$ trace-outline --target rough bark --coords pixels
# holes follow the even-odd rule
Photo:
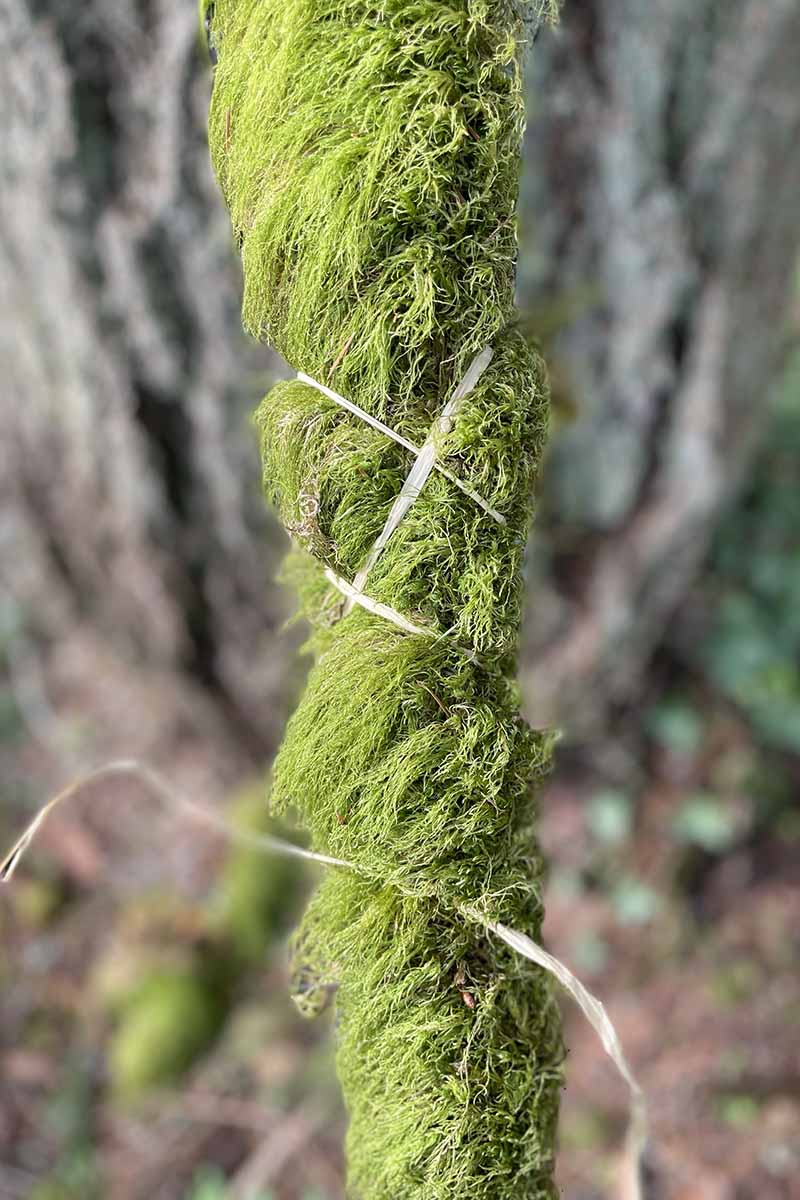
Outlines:
[[[766,418],[770,388],[780,373],[785,353],[787,300],[800,236],[796,197],[800,194],[800,7],[792,0],[584,0],[566,5],[559,34],[540,37],[531,67],[538,111],[529,128],[524,211],[527,220],[522,292],[536,319],[562,324],[551,348],[558,393],[575,410],[554,440],[544,491],[552,558],[537,565],[533,626],[537,714],[578,725],[602,718],[613,703],[636,700],[644,667],[696,573],[721,510],[745,475]]]
[[[42,655],[78,622],[94,630],[138,671],[148,664],[183,682],[215,712],[235,742],[259,754],[273,741],[269,715],[286,666],[268,635],[279,602],[263,593],[275,563],[275,527],[267,524],[257,495],[258,467],[246,415],[264,389],[254,374],[270,362],[240,335],[238,279],[225,216],[208,170],[204,123],[210,80],[197,38],[195,5],[124,0],[0,0],[4,148],[0,166],[0,347],[4,368],[0,478],[3,612]],[[781,368],[786,297],[800,229],[795,210],[800,187],[800,8],[792,0],[577,0],[566,3],[560,31],[541,30],[532,59],[532,87],[539,105],[529,130],[529,171],[524,192],[522,294],[541,325],[570,314],[550,346],[558,391],[578,413],[554,439],[533,566],[532,635],[537,719],[569,720],[570,730],[607,715],[609,703],[636,701],[647,662],[699,567],[720,510],[745,473],[765,417],[770,386]]]
[[[263,389],[255,373],[271,367],[267,353],[248,346],[239,330],[239,281],[225,215],[211,178],[204,126],[211,83],[193,5],[160,0],[132,5],[119,0],[0,0],[3,153],[0,165],[0,289],[2,293],[2,536],[4,608],[40,648],[85,620],[141,670],[148,665],[182,677],[213,703],[240,743],[260,755],[271,741],[268,711],[280,679],[267,634],[274,623],[263,593],[275,560],[258,496],[255,442],[245,418]]]

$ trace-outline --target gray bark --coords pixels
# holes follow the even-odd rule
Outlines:
[[[528,130],[522,294],[534,317],[562,325],[550,346],[556,386],[575,411],[554,439],[546,475],[539,540],[549,556],[536,562],[532,638],[538,713],[576,728],[605,717],[609,705],[636,700],[644,668],[698,570],[720,512],[745,476],[764,425],[771,389],[784,363],[789,290],[800,238],[797,200],[800,193],[800,8],[794,0],[585,0],[566,4],[560,31],[540,37],[531,67],[536,110]]]
[[[0,541],[4,634],[17,627],[43,660],[76,624],[89,626],[137,671],[149,666],[177,680],[214,712],[226,739],[257,757],[272,745],[285,691],[285,653],[271,636],[283,601],[265,590],[281,537],[259,504],[257,455],[245,417],[262,392],[272,360],[239,333],[239,280],[227,222],[208,164],[204,130],[211,77],[198,41],[196,5],[165,0],[0,0],[2,155],[0,159],[0,351],[3,360]],[[783,355],[783,316],[800,227],[795,210],[800,187],[800,7],[792,0],[568,0],[559,32],[541,31],[531,60],[536,113],[529,127],[521,292],[540,326],[568,313],[550,347],[557,388],[578,413],[554,438],[534,559],[530,661],[536,660],[534,716],[580,726],[637,697],[648,660],[700,564],[720,510],[747,470]]]
[[[241,745],[260,757],[272,742],[269,714],[283,674],[270,634],[279,605],[265,597],[277,536],[260,505],[256,453],[246,414],[263,392],[262,373],[273,364],[267,352],[247,345],[240,331],[238,274],[227,220],[208,162],[205,127],[211,80],[193,4],[160,0],[134,5],[118,0],[0,0],[0,37],[3,150],[0,165],[0,291],[2,295],[2,545],[4,610],[27,630],[28,643],[43,648],[86,621],[135,664],[180,676],[208,698]]]

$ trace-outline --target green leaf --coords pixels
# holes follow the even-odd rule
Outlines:
[[[652,737],[674,753],[690,756],[697,752],[702,742],[703,734],[703,722],[696,710],[687,703],[677,700],[663,703],[649,711],[646,724]]]
[[[595,793],[590,800],[588,810],[588,821],[591,832],[598,840],[607,844],[617,844],[626,840],[630,835],[632,824],[632,803],[630,797],[622,791],[607,789]]]
[[[674,822],[673,831],[678,840],[698,846],[710,853],[721,853],[728,849],[735,839],[736,829],[734,817],[721,800],[711,795],[699,793],[686,802],[677,815]]]
[[[626,876],[619,881],[612,894],[612,901],[619,922],[624,925],[644,925],[656,916],[661,907],[661,897],[651,888],[633,876]]]

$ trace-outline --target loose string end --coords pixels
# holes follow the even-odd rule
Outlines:
[[[572,998],[597,1034],[606,1053],[627,1085],[629,1092],[629,1114],[623,1161],[623,1200],[644,1200],[643,1170],[648,1138],[648,1122],[646,1097],[625,1056],[619,1036],[603,1003],[583,985],[565,964],[546,951],[525,934],[497,922],[487,922],[486,928],[516,952],[549,972]],[[477,920],[477,914],[469,912],[469,916]]]
[[[461,914],[467,919],[482,926],[520,955],[544,969],[568,992],[597,1034],[606,1053],[629,1088],[629,1120],[624,1161],[623,1200],[644,1200],[643,1167],[648,1138],[648,1122],[645,1096],[625,1056],[619,1036],[602,1002],[583,985],[565,965],[526,935],[499,922],[487,922],[476,909],[464,908]],[[135,760],[117,760],[91,771],[69,785],[40,809],[0,864],[0,883],[10,882],[26,852],[54,809],[101,780],[127,776],[134,779],[168,809],[187,813],[200,820],[233,843],[265,852],[306,860],[328,867],[359,871],[358,864],[309,850],[280,838],[241,829],[202,805],[175,794],[168,783],[152,768]]]

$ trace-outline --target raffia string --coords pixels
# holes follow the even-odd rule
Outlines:
[[[430,454],[430,437],[423,447],[419,447],[356,404],[303,372],[297,372],[297,380],[312,387],[367,424],[402,446],[419,458],[424,454]],[[438,461],[434,452],[431,469],[435,469],[464,493],[498,524],[505,525],[507,520],[485,500],[469,485]],[[492,358],[492,350],[484,350],[473,362],[450,402],[455,408],[450,411],[449,416],[453,415],[464,395],[473,389]],[[463,395],[458,397],[458,390],[466,387]],[[442,420],[446,417],[444,411],[438,420]],[[474,377],[470,378],[470,372],[474,372]],[[429,469],[425,477],[431,473]]]
[[[435,632],[418,625],[391,607],[380,602],[367,595],[353,584],[340,577],[331,568],[325,568],[325,576],[329,581],[346,599],[349,605],[356,604],[368,611],[388,621],[398,628],[408,633],[430,637],[436,636]]]
[[[393,535],[421,493],[433,470],[439,468],[440,440],[452,429],[453,419],[492,361],[495,351],[490,347],[485,347],[471,361],[449,400],[434,424],[423,446],[418,449],[360,408],[302,372],[297,373],[298,379],[311,385],[327,396],[337,399],[346,409],[414,451],[415,461],[387,517],[383,528],[351,584],[329,568],[325,568],[325,577],[347,600],[341,615],[346,615],[357,605],[386,620],[405,632],[430,637],[438,636],[436,632],[419,625],[393,608],[367,595],[364,590],[369,574]],[[472,489],[446,472],[449,477],[485,511],[505,525],[505,519],[490,506]],[[473,651],[465,649],[464,653],[473,660],[477,657]]]
[[[465,399],[475,387],[493,358],[493,349],[487,346],[473,359],[444,409],[435,422],[409,473],[400,492],[391,509],[384,526],[353,582],[356,592],[363,593],[369,573],[381,555],[389,540],[421,493],[424,486],[437,464],[441,437],[450,432],[454,418]],[[351,597],[345,612],[349,611],[354,601]],[[493,511],[481,501],[481,506],[487,511]]]
[[[475,909],[465,908],[461,911],[469,919],[482,925],[517,953],[549,972],[572,997],[598,1035],[604,1049],[628,1087],[630,1095],[630,1114],[627,1138],[627,1157],[632,1169],[626,1190],[629,1200],[641,1200],[641,1165],[647,1141],[647,1121],[645,1097],[626,1059],[618,1034],[602,1002],[588,991],[566,966],[523,933],[499,922],[485,921]],[[408,633],[432,637],[432,631],[417,625],[399,612],[365,594],[364,590],[370,571],[413,504],[436,466],[440,438],[451,430],[453,418],[492,360],[493,350],[488,346],[472,360],[450,399],[435,423],[422,448],[416,452],[415,462],[388,516],[381,532],[351,584],[328,568],[325,572],[326,577],[347,599],[344,616],[357,604]],[[374,421],[361,409],[340,397],[347,408],[372,425]],[[328,395],[337,395],[306,376],[297,375]],[[338,865],[357,870],[356,865],[336,860]],[[481,507],[489,509],[481,500]]]
[[[437,640],[443,637],[450,637],[449,630],[441,634],[435,630],[418,625],[390,606],[379,602],[336,574],[332,569],[326,568],[324,572],[326,578],[346,600],[348,606],[356,605],[377,616],[388,621],[397,628],[404,632]],[[480,661],[478,656],[470,647],[458,646],[459,651],[469,660],[476,663]],[[346,615],[347,609],[341,615]]]
[[[492,347],[486,347],[471,362],[421,448],[398,496],[394,502],[381,532],[351,584],[337,575],[329,568],[325,570],[326,577],[347,599],[344,616],[357,604],[409,634],[432,636],[432,631],[419,626],[397,611],[365,594],[364,590],[370,571],[413,504],[436,466],[441,437],[450,431],[454,417],[494,357]],[[526,935],[499,922],[485,921],[475,909],[464,908],[464,915],[481,924],[516,952],[549,972],[573,998],[598,1035],[605,1051],[628,1086],[630,1094],[630,1117],[628,1137],[629,1155],[635,1164],[633,1200],[640,1196],[640,1163],[645,1149],[647,1120],[645,1099],[624,1054],[617,1032],[602,1003],[585,988],[566,966]],[[347,409],[371,424],[377,423],[355,405],[338,397]],[[312,384],[328,396],[337,395],[299,372],[297,377]],[[354,864],[338,863],[356,870]],[[488,506],[479,501],[482,508],[488,511]]]
[[[331,856],[313,852],[282,839],[238,828],[209,809],[175,793],[162,776],[149,766],[136,760],[123,760],[110,762],[86,774],[63,789],[40,809],[9,852],[0,864],[0,883],[10,882],[27,850],[51,813],[65,802],[75,798],[94,784],[119,777],[133,777],[167,808],[183,811],[216,830],[230,841],[243,846],[315,862],[326,866],[351,867],[349,863]]]
[[[213,829],[230,842],[268,853],[305,860],[327,867],[366,873],[358,864],[306,849],[284,839],[238,828],[210,809],[176,793],[165,779],[151,767],[136,760],[116,760],[97,768],[68,785],[40,809],[0,864],[0,883],[10,883],[22,859],[51,813],[59,806],[77,797],[95,784],[121,777],[133,777],[168,810],[183,812]],[[483,927],[517,953],[549,972],[576,1003],[600,1039],[606,1053],[627,1085],[630,1093],[629,1128],[626,1143],[626,1157],[633,1183],[626,1192],[626,1200],[642,1200],[641,1166],[647,1138],[646,1099],[627,1061],[617,1032],[602,1002],[590,992],[565,965],[526,935],[499,922],[488,921],[473,907],[465,906],[460,910],[465,919]]]

